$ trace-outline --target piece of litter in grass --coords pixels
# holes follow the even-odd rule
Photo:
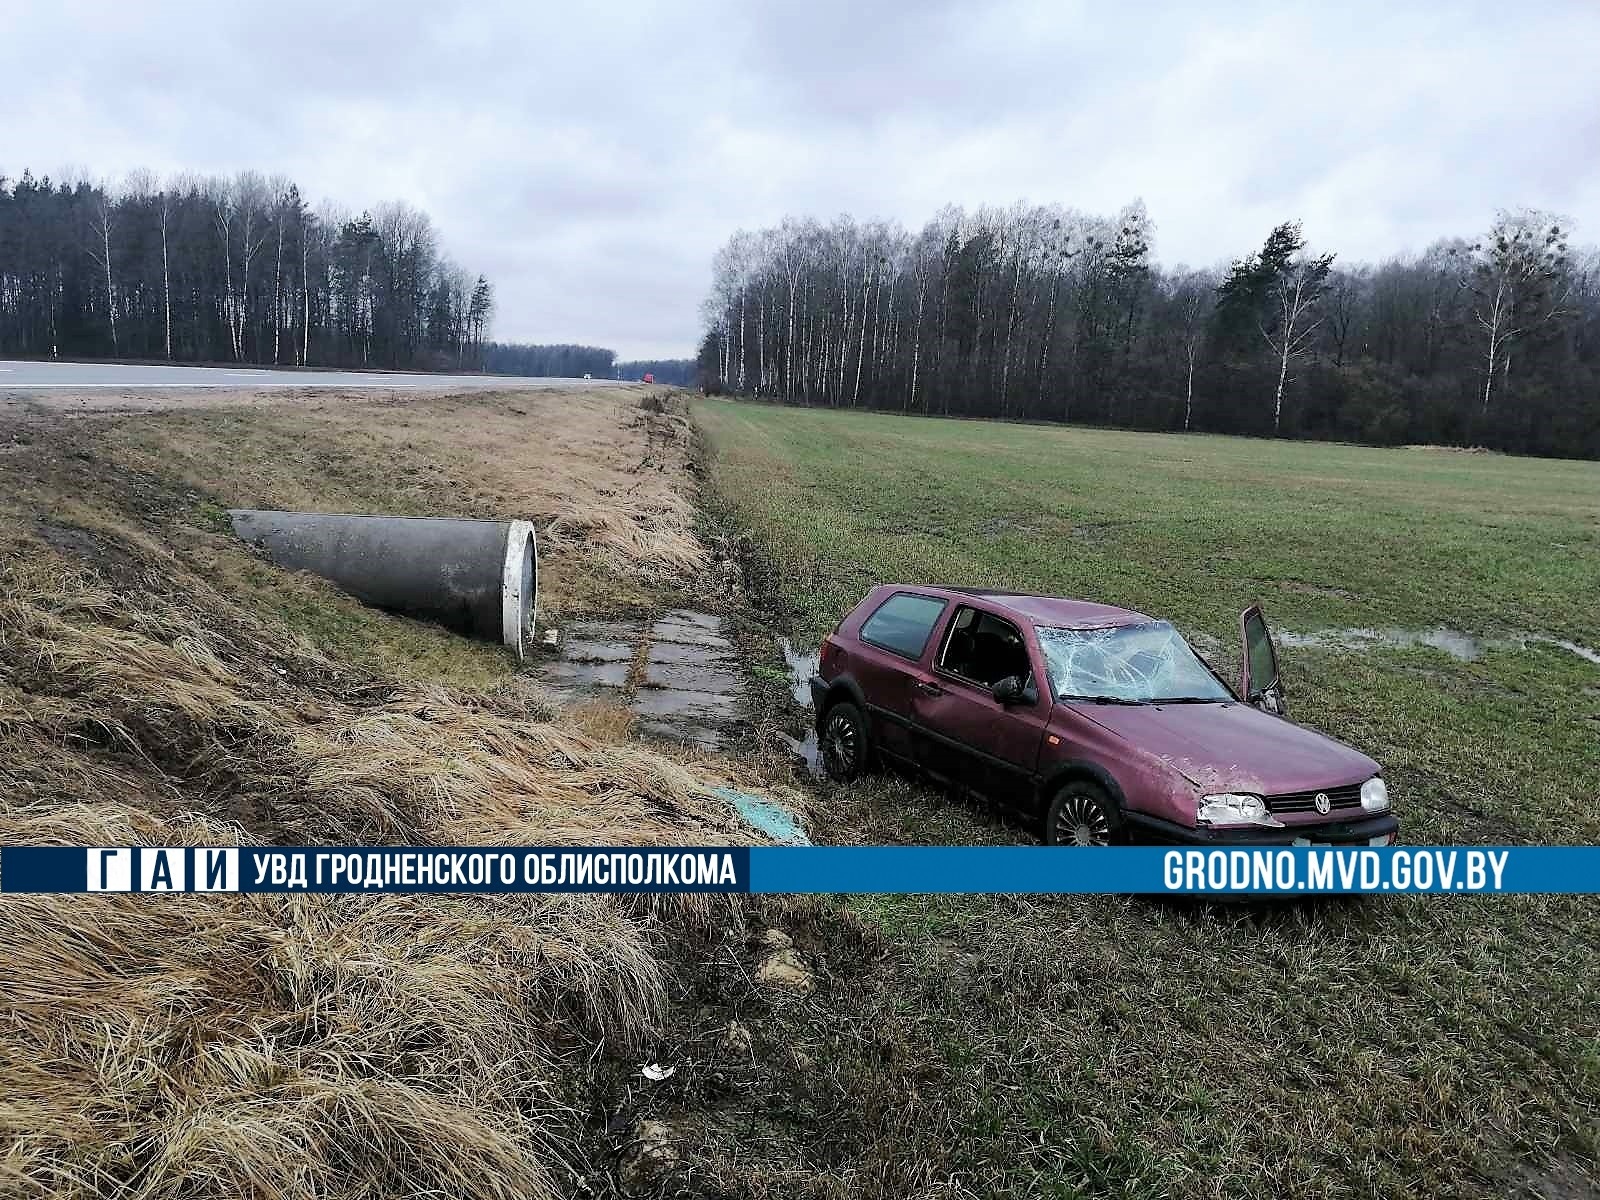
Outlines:
[[[796,815],[776,801],[725,787],[712,788],[713,793],[730,804],[745,822],[778,842],[799,845],[810,845],[809,841]]]
[[[640,1072],[644,1077],[652,1081],[661,1081],[675,1074],[675,1067],[665,1067],[654,1063],[645,1065]]]
[[[545,629],[542,639],[543,644],[549,646],[556,646],[559,641],[559,629],[552,627]]]

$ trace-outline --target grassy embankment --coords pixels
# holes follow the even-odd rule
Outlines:
[[[554,711],[502,651],[364,608],[317,580],[276,571],[227,532],[228,505],[537,519],[543,543],[545,611],[648,608],[704,560],[686,491],[687,422],[641,407],[639,391],[587,398],[518,392],[461,396],[284,396],[281,403],[81,418],[0,408],[0,842],[72,845],[282,843],[599,844],[749,841],[706,785],[738,774],[736,765],[646,748]],[[705,927],[739,928],[738,909],[598,896],[0,897],[0,1195],[54,1197],[561,1196],[639,1155],[630,1122],[597,1139],[584,1132],[599,1076],[635,1060],[663,1022],[671,978],[669,946]]]
[[[714,1123],[768,1134],[820,1171],[883,1197],[937,1187],[1008,1196],[1590,1195],[1600,1138],[1600,919],[1584,898],[1399,898],[1222,909],[1109,897],[940,899],[904,896],[848,902],[886,951],[833,977],[828,1021],[795,1012],[784,1034],[818,1064],[783,1085],[728,1102]],[[1528,632],[1600,645],[1600,465],[1453,453],[908,419],[706,401],[694,410],[711,446],[715,493],[756,543],[755,584],[784,628],[813,641],[875,581],[905,579],[984,584],[1098,598],[1169,618],[1235,657],[1237,611],[1258,599],[1278,629],[1451,627],[1487,639]],[[1407,841],[1600,842],[1600,668],[1558,647],[1523,648],[1488,645],[1474,662],[1429,649],[1284,648],[1293,714],[1385,762]],[[932,842],[1026,841],[1028,830],[889,778],[821,799],[819,816],[841,840]]]

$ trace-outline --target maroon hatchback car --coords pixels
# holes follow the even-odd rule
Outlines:
[[[1275,650],[1259,607],[1241,614],[1242,676],[1237,692],[1169,624],[1129,610],[1087,602],[997,591],[888,585],[877,587],[823,640],[818,674],[810,680],[824,764],[833,777],[848,781],[877,760],[893,761],[999,803],[1018,803],[1042,816],[1046,843],[1096,846],[1127,839],[1197,843],[1390,844],[1398,831],[1379,764],[1357,750],[1287,719]]]

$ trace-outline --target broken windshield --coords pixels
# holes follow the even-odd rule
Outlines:
[[[1134,625],[1086,629],[1039,627],[1037,632],[1056,699],[1095,699],[1126,702],[1218,701],[1232,699],[1226,688],[1215,678],[1172,625],[1161,621]]]

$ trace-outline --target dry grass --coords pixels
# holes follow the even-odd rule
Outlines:
[[[271,630],[230,616],[218,594],[116,594],[38,544],[0,559],[0,661],[22,708],[21,720],[59,745],[82,739],[148,761],[172,776],[200,784],[212,806],[252,825],[261,836],[292,841],[507,843],[673,842],[692,832],[725,841],[736,829],[696,778],[676,762],[632,743],[603,741],[555,719],[527,684],[513,679],[495,692],[473,693],[416,684],[338,690],[314,686],[333,665],[317,658],[263,657],[256,648],[271,641]]]
[[[703,568],[707,558],[694,533],[694,506],[687,489],[691,432],[682,401],[638,387],[583,393],[511,391],[439,395],[306,397],[290,405],[180,413],[103,422],[103,444],[131,466],[172,476],[207,495],[225,497],[234,506],[534,520],[540,530],[543,585],[553,612],[647,601],[651,586]]]
[[[612,715],[558,716],[526,679],[503,669],[466,688],[349,661],[340,640],[478,655],[445,635],[363,610],[316,586],[291,593],[311,626],[351,621],[361,633],[308,638],[246,588],[260,567],[208,521],[208,495],[240,502],[359,508],[400,492],[379,490],[403,436],[419,458],[464,473],[500,403],[474,395],[451,417],[438,397],[396,407],[381,430],[333,405],[273,413],[224,411],[27,425],[27,452],[0,458],[0,843],[89,845],[217,843],[664,844],[748,842],[748,833],[706,789],[738,773],[734,766],[657,752],[623,738]],[[556,1196],[590,1168],[578,1144],[597,1055],[625,1055],[661,1028],[666,1002],[665,921],[690,930],[738,924],[738,910],[710,898],[644,903],[613,897],[372,896],[131,897],[0,897],[0,1195],[190,1197]],[[577,578],[601,579],[626,567],[663,578],[700,562],[678,478],[673,420],[654,414],[646,431],[629,425],[638,409],[589,407],[537,446],[546,474],[533,479],[528,449],[481,472],[483,486],[502,489],[487,514],[540,516],[557,528],[546,544]],[[669,465],[584,497],[585,468],[561,456],[603,453],[605,420],[618,421],[614,441]],[[474,496],[442,508],[433,483],[387,507],[397,511],[485,512]],[[318,465],[349,453],[347,474],[319,475]],[[517,395],[530,408],[556,401]]]
[[[662,974],[645,927],[603,897],[171,897],[158,904],[127,897],[11,897],[0,904],[0,938],[20,952],[0,958],[0,981],[15,1017],[0,1032],[7,1082],[0,1108],[0,1193],[19,1196],[238,1197],[447,1195],[498,1197],[555,1196],[567,1191],[576,1116],[569,1084],[575,1047],[602,1039],[626,1049],[659,1023],[666,998]],[[77,843],[136,832],[103,812],[50,821],[51,832]],[[194,818],[158,830],[170,842],[227,843],[228,828]],[[6,839],[40,831],[40,821],[3,814]]]

